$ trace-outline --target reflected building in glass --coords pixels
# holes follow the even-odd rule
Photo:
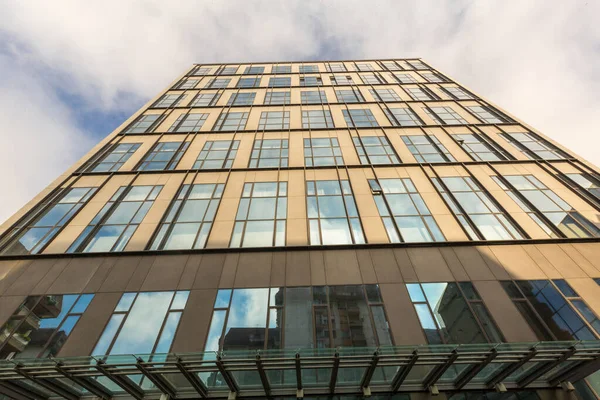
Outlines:
[[[51,399],[332,398],[377,398],[479,400],[596,399],[600,394],[600,231],[600,174],[598,168],[419,58],[193,65],[0,227],[0,399]]]

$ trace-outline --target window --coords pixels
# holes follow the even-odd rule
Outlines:
[[[222,196],[224,184],[185,184],[179,191],[176,198],[171,204],[150,246],[150,250],[198,249],[204,248]]]
[[[221,67],[221,70],[216,74],[221,75],[229,75],[236,74],[238,67],[236,66],[232,66],[234,67]]]
[[[184,79],[178,83],[174,88],[175,89],[181,90],[194,89],[200,81],[199,79]]]
[[[222,112],[219,117],[213,129],[213,130],[218,131],[232,131],[241,130],[245,129],[248,117],[249,112]]]
[[[288,139],[264,139],[262,140],[255,140],[249,165],[250,168],[288,167]]]
[[[195,76],[199,76],[208,75],[210,72],[212,68],[208,67],[198,67],[194,70],[193,75]]]
[[[532,159],[556,159],[571,158],[566,154],[555,146],[533,133],[529,132],[518,132],[516,133],[501,133],[500,135],[508,141],[515,147],[529,158]]]
[[[237,93],[232,93],[227,103],[227,105],[252,105],[254,102],[256,96],[256,92],[235,92]]]
[[[235,220],[234,229],[230,245],[231,248],[242,247],[258,247],[285,246],[287,209],[287,182],[258,182],[258,183],[245,183]]]
[[[208,140],[205,144],[192,168],[195,169],[226,169],[231,168],[239,147],[239,140]]]
[[[437,137],[433,135],[411,135],[409,136],[401,136],[401,138],[415,158],[420,163],[427,163],[450,162],[457,161],[441,143]]]
[[[373,71],[374,69],[371,63],[356,63],[356,66],[359,71]]]
[[[444,177],[440,179],[432,178],[434,184],[468,235],[472,240],[500,240],[523,239],[522,235],[507,217],[504,211],[500,209],[496,202],[470,177]]]
[[[375,85],[379,84],[383,84],[387,83],[384,78],[379,75],[380,74],[370,73],[363,73],[365,74],[360,74],[361,80],[362,80],[364,84],[375,84]]]
[[[289,65],[280,65],[278,66],[273,66],[272,69],[272,73],[277,74],[287,74],[291,73],[291,66]]]
[[[330,78],[332,85],[351,85],[353,84],[353,80],[351,76],[339,75],[335,75],[330,77]]]
[[[446,82],[446,80],[444,77],[437,73],[431,72],[421,72],[421,75],[429,82],[433,83],[437,83]]]
[[[391,333],[387,320],[383,302],[378,285],[348,285],[342,286],[287,287],[242,289],[220,289],[217,294],[205,349],[205,352],[237,350],[298,349],[345,347],[371,347],[392,345]],[[316,381],[316,369],[315,376],[309,377],[307,381]]]
[[[303,65],[299,66],[299,72],[302,73],[314,73],[319,72],[318,67],[317,65]]]
[[[301,104],[305,105],[306,104],[318,104],[327,103],[327,99],[325,91],[319,90],[313,90],[309,91],[301,91]]]
[[[263,111],[260,118],[258,128],[260,130],[274,130],[289,129],[289,111]]]
[[[39,254],[44,248],[58,233],[62,227],[66,225],[96,192],[97,188],[70,188],[63,189],[48,199],[36,206],[36,208],[28,213],[28,217],[17,222],[10,232],[0,243],[0,254],[5,255]]]
[[[181,114],[171,126],[166,132],[199,132],[209,115],[208,113],[190,113],[186,114]]]
[[[503,287],[519,311],[540,340],[550,341],[557,340],[595,340],[600,328],[600,322],[571,286],[563,279],[550,280],[534,280],[500,281]]]
[[[158,142],[153,148],[145,157],[139,166],[137,170],[173,170],[185,152],[189,145],[189,142]]]
[[[600,183],[597,178],[596,178],[590,174],[584,173],[566,173],[565,176],[575,183],[579,187],[600,201]]]
[[[393,126],[419,126],[424,124],[419,117],[409,108],[402,107],[400,108],[387,108],[387,107],[383,109],[384,113],[390,121]]]
[[[162,114],[147,114],[139,117],[130,125],[122,132],[125,134],[150,133],[160,124],[160,122],[166,117]]]
[[[465,125],[469,123],[450,107],[444,106],[442,107],[423,107],[424,110],[431,119],[440,123],[444,125],[458,125],[463,124]]]
[[[402,89],[406,90],[413,100],[422,101],[427,101],[436,99],[437,95],[435,98],[431,91],[427,90],[426,88],[414,87],[405,87]]]
[[[482,136],[475,134],[455,134],[451,135],[463,149],[466,152],[475,160],[480,161],[489,161],[506,160],[507,158],[502,152],[498,150],[489,142],[485,140]]]
[[[343,72],[347,71],[345,64],[341,63],[333,64],[335,63],[329,63],[327,64],[328,68],[328,71],[333,72]]]
[[[423,200],[410,179],[389,179],[369,180],[369,184],[372,190],[376,204],[391,243],[408,242],[424,242],[445,241],[444,237]]]
[[[335,127],[329,110],[311,110],[309,111],[302,111],[302,125],[303,129],[313,129],[328,128]]]
[[[265,69],[264,67],[260,66],[249,66],[251,67],[246,67],[244,74],[249,75],[254,75],[263,74]]]
[[[353,109],[349,110],[342,110],[345,121],[348,127],[375,127],[379,126],[371,110],[367,109]]]
[[[369,89],[369,91],[373,97],[376,101],[391,102],[400,101],[402,100],[398,94],[394,90],[390,88],[385,88],[383,89]]]
[[[123,250],[150,209],[163,186],[156,186],[139,186],[121,187],[117,191],[92,220],[67,251],[68,253],[79,252],[109,252],[114,251],[118,252]]]
[[[320,86],[322,85],[322,81],[321,77],[315,76],[309,76],[305,77],[300,77],[300,86]]]
[[[513,175],[504,177],[516,190],[520,195],[528,201],[552,223],[557,228],[567,237],[573,238],[586,237],[596,237],[600,236],[600,229],[578,212],[571,206],[536,178],[532,175]]]
[[[360,158],[361,164],[395,164],[400,162],[389,141],[386,136],[355,136],[352,138],[356,150]]]
[[[84,171],[97,172],[111,172],[118,171],[124,164],[137,150],[141,145],[141,143],[117,143],[112,146],[97,159],[95,160],[91,160],[83,169]]]
[[[415,69],[429,69],[429,67],[419,60],[412,60],[407,62],[410,65]]]
[[[442,86],[441,88],[453,98],[453,99],[458,100],[462,100],[473,99],[474,97],[469,93],[467,91],[460,87],[446,87]]]
[[[256,87],[260,86],[261,77],[253,77],[251,78],[240,78],[237,84],[237,88],[247,88]]]
[[[219,93],[206,93],[200,92],[191,103],[189,107],[201,107],[214,106],[220,98],[221,94]]]
[[[169,353],[184,309],[189,296],[189,291],[165,291],[161,292],[127,292],[122,295],[95,347],[91,355],[148,354],[153,353],[160,354]],[[130,376],[134,381],[137,376]],[[143,323],[143,330],[139,327]]]
[[[229,84],[231,82],[231,78],[212,78],[205,87],[206,88],[226,88]]]
[[[385,66],[384,67],[391,71],[393,71],[402,70],[402,69],[396,62],[392,61],[384,61],[381,63]]]
[[[304,148],[305,166],[325,166],[342,165],[344,164],[341,151],[338,140],[337,138],[311,138],[313,139],[304,138]]]
[[[411,301],[416,311],[428,343],[433,344],[453,343],[460,344],[483,343],[499,343],[504,341],[502,334],[496,325],[475,288],[470,282],[445,282],[441,283],[410,283],[406,284]]]
[[[154,103],[150,108],[164,108],[175,107],[187,96],[178,94],[165,94]]]
[[[496,111],[491,109],[490,107],[478,106],[466,106],[464,107],[472,113],[483,122],[492,124],[510,122],[509,119],[501,115]]]
[[[281,92],[281,91],[276,92],[272,91],[268,91],[266,94],[264,103],[268,105],[289,105],[291,102],[291,93],[288,91]]]
[[[328,180],[326,181],[307,181],[307,203],[309,223],[310,245],[355,244],[366,243],[351,188],[348,180]]]
[[[270,77],[268,86],[271,87],[290,87],[291,85],[291,77]]]
[[[364,98],[358,89],[354,90],[353,89],[349,90],[335,90],[336,95],[338,102],[345,103],[353,103],[364,102]]]
[[[80,318],[87,308],[95,295],[91,294],[55,295],[28,296],[7,321],[0,329],[0,360],[9,357],[17,359],[24,358],[47,358],[56,357]]]
[[[394,76],[398,81],[399,82],[403,84],[417,83],[417,81],[412,74],[408,73],[393,73]]]

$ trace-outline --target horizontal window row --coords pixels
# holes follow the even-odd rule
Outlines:
[[[236,136],[241,139],[205,139],[202,149],[190,145],[191,141],[161,141],[156,143],[143,155],[137,155],[138,162],[128,170],[141,171],[169,171],[184,167],[179,163],[185,155],[193,151],[194,164],[187,167],[193,169],[232,169],[237,156],[236,168],[262,168],[311,167],[360,164],[367,165],[400,165],[404,163],[435,163],[456,162],[459,150],[453,155],[435,134],[405,135],[386,134],[374,135],[350,135],[351,141],[342,149],[340,139],[346,141],[349,136],[303,138],[303,149],[291,150],[297,152],[304,151],[304,164],[298,157],[290,164],[289,138],[273,139],[254,139],[250,149],[240,150],[240,141],[246,142],[249,138]],[[470,159],[474,161],[502,161],[516,159],[486,133],[448,134],[450,141],[467,154],[461,160]],[[78,172],[113,172],[128,169],[123,168],[126,162],[139,151],[143,143],[120,142],[106,147],[82,166]],[[542,138],[530,132],[500,133],[509,147],[515,145],[515,137],[528,137],[528,147],[519,145],[513,148],[527,159],[561,160],[570,157]],[[328,112],[316,110],[303,113],[303,120],[311,126],[328,127],[332,121]],[[581,180],[580,184],[593,191],[597,187],[593,181],[585,182]],[[277,121],[270,115],[263,119],[264,124],[273,124]],[[400,158],[399,153],[404,154],[405,159]],[[286,119],[279,121],[286,125]],[[364,117],[353,115],[355,119]]]
[[[437,72],[408,72],[379,72],[338,74],[330,75],[315,75],[264,76],[216,77],[208,78],[190,77],[184,78],[170,89],[175,90],[210,89],[237,88],[253,88],[266,87],[270,88],[289,87],[327,86],[362,85],[408,84],[427,83],[449,83],[453,82]],[[468,92],[461,90],[458,95],[468,94]],[[154,106],[159,107],[164,106],[158,101]],[[448,91],[447,95],[453,95],[452,91]]]
[[[266,74],[313,73],[323,72],[370,71],[386,70],[390,71],[409,70],[427,70],[431,68],[420,60],[415,59],[411,60],[354,61],[338,62],[310,63],[270,63],[254,65],[218,65],[206,66],[200,65],[193,68],[189,74],[193,76],[247,74],[247,75]]]
[[[203,342],[205,352],[248,350],[288,349],[292,350],[347,347],[377,347],[394,345],[394,340],[389,321],[398,317],[388,315],[385,308],[398,306],[387,302],[378,284],[356,285],[219,289],[213,305],[203,304],[202,316],[213,309],[207,332],[197,332],[199,344]],[[98,338],[91,338],[96,341],[90,355],[99,356],[134,354],[169,353],[183,317],[198,311],[198,306],[187,308],[190,291],[161,291],[157,292],[123,292]],[[502,343],[505,338],[476,288],[471,282],[403,283],[408,295],[408,306],[414,309],[413,320],[421,326],[424,338],[430,344]],[[11,359],[56,357],[94,299],[94,294],[28,296],[0,328],[0,359]],[[530,326],[540,340],[597,340],[600,336],[600,320],[586,303],[564,279],[503,281],[499,282],[524,319],[513,322]],[[130,379],[143,379],[141,375]]]
[[[600,228],[587,217],[570,203],[531,174],[521,175],[491,175],[489,182],[496,187],[485,187],[472,176],[435,176],[428,178],[437,194],[433,199],[430,192],[420,192],[411,178],[390,178],[368,179],[365,183],[371,191],[360,196],[364,210],[375,210],[389,243],[412,243],[443,242],[449,240],[447,235],[455,229],[462,230],[463,240],[499,241],[522,240],[532,238],[600,238]],[[232,203],[229,195],[228,205],[237,209],[221,210],[221,220],[216,219],[228,184],[221,183],[186,183],[181,185],[172,199],[161,200],[163,207],[159,216],[155,210],[153,219],[161,222],[152,225],[152,234],[146,232],[147,250],[177,250],[205,248],[210,240],[215,221],[232,221],[227,243],[218,247],[276,247],[288,245],[288,219],[293,212],[295,224],[303,221],[307,234],[306,245],[362,244],[367,242],[364,223],[350,179],[309,179],[304,182],[303,198],[294,195],[295,208],[288,208],[288,182],[267,181],[245,182],[240,194],[233,195],[238,203]],[[154,205],[165,185],[131,185],[120,187],[85,225],[78,235],[68,242],[68,253],[119,252],[124,250]],[[70,188],[58,193],[29,213],[27,217],[10,229],[0,242],[0,255],[40,254],[94,196],[97,188]],[[440,215],[452,215],[456,224],[440,228]],[[492,193],[506,193],[511,204],[501,202]],[[577,194],[575,185],[570,200],[585,204]],[[521,223],[506,209],[517,210]],[[596,179],[589,175],[580,174],[577,179]],[[430,211],[432,204],[437,210],[435,214]],[[376,223],[371,217],[368,224]],[[366,147],[365,156],[371,151]]]

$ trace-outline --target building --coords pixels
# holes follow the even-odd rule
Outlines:
[[[194,65],[0,227],[0,393],[7,398],[131,398],[364,397],[511,399],[595,399],[600,392],[600,302],[600,189],[598,169],[502,109],[470,91],[420,59]]]

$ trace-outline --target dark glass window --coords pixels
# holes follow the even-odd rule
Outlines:
[[[384,61],[381,63],[385,66],[384,67],[391,71],[393,71],[402,70],[402,66],[401,68],[395,61]]]
[[[245,68],[244,74],[249,75],[256,75],[264,73],[265,67],[261,66],[250,66]]]
[[[158,142],[153,148],[144,158],[137,170],[172,170],[174,169],[188,147],[190,142]]]
[[[212,69],[213,68],[207,67],[198,67],[194,70],[193,75],[195,76],[199,76],[208,75]]]
[[[334,127],[333,119],[329,110],[322,110],[316,110],[302,111],[302,127],[305,129],[312,129],[329,128]]]
[[[360,77],[364,84],[375,84],[375,85],[379,84],[383,84],[387,83],[383,77],[377,73],[363,73],[365,74],[360,74]]]
[[[331,80],[332,85],[351,85],[354,83],[352,78],[351,76],[341,75],[335,75],[330,77],[330,82]]]
[[[248,117],[249,112],[222,112],[219,117],[212,130],[219,131],[232,131],[241,130],[245,129]]]
[[[171,126],[168,130],[168,132],[196,132],[200,131],[200,130],[210,114],[204,113],[189,113],[187,114],[181,114]]]
[[[444,78],[444,77],[437,73],[431,72],[421,72],[421,74],[428,82],[435,83],[440,83],[448,81]]]
[[[221,67],[220,71],[217,72],[218,75],[229,75],[236,74],[238,68],[237,66],[233,66],[231,67]]]
[[[94,294],[54,295],[32,296],[27,297],[8,320],[0,329],[0,359],[10,358],[41,358],[56,357],[93,298]]]
[[[345,121],[348,127],[375,127],[379,126],[371,110],[367,109],[352,109],[348,110],[342,110]]]
[[[497,343],[505,341],[503,337],[476,290],[470,282],[444,282],[440,283],[414,283],[406,284],[410,297],[429,344],[455,343],[459,344],[482,343]]]
[[[125,134],[150,133],[160,124],[165,117],[163,114],[148,114],[146,115],[142,115],[139,117],[122,132]]]
[[[437,107],[423,107],[423,109],[426,113],[432,120],[437,122],[443,125],[467,125],[468,123],[465,119],[456,112],[453,108],[445,106],[439,106]]]
[[[141,145],[141,143],[119,143],[115,144],[96,161],[93,160],[83,169],[92,172],[109,172],[118,171],[124,164],[137,150]]]
[[[193,169],[220,169],[224,168],[226,169],[231,168],[239,147],[239,140],[208,140],[205,144],[196,161],[193,166]]]
[[[186,95],[176,94],[165,94],[150,107],[153,108],[164,108],[175,107],[181,103],[181,101],[185,99]]]
[[[318,67],[317,65],[303,65],[299,66],[299,72],[302,73],[314,73],[319,72]]]
[[[315,76],[307,76],[303,77],[300,77],[300,86],[320,86],[322,85],[322,81],[321,77]]]
[[[341,63],[328,63],[327,65],[329,73],[330,72],[343,72],[347,71],[345,64]]]
[[[407,135],[401,137],[403,141],[418,162],[423,163],[451,162],[456,161],[454,157],[451,154],[439,140],[435,135]]]
[[[435,100],[437,96],[434,96],[434,94],[428,90],[424,88],[418,87],[403,87],[404,90],[410,95],[413,100],[422,101],[424,101]]]
[[[304,146],[305,166],[323,166],[342,165],[344,164],[341,151],[338,140],[337,138],[311,138],[313,139],[304,138]]]
[[[490,142],[486,140],[481,136],[476,134],[455,134],[451,135],[463,149],[466,152],[475,160],[480,161],[491,161],[506,160],[507,158],[500,149]]]
[[[253,77],[251,78],[240,78],[237,84],[238,89],[239,88],[245,88],[256,87],[260,86],[261,78],[259,77]]]
[[[44,248],[74,216],[88,201],[98,188],[71,188],[62,190],[46,201],[40,204],[33,210],[29,212],[29,217],[22,220],[12,227],[9,234],[0,242],[1,255],[11,255],[39,254]]]
[[[479,119],[485,123],[493,124],[500,123],[511,122],[511,120],[497,111],[488,106],[465,106],[465,108],[475,115]]]
[[[226,88],[229,84],[231,82],[231,78],[214,78],[209,81],[205,87],[206,88]]]
[[[562,151],[552,144],[548,142],[532,132],[518,132],[514,133],[501,133],[500,135],[508,141],[515,147],[529,158],[532,159],[559,159],[570,158],[567,154]]]
[[[457,86],[451,87],[445,86],[440,87],[454,99],[457,100],[464,100],[473,99],[474,97],[468,92],[462,88]]]
[[[386,136],[353,136],[352,139],[362,165],[363,164],[398,164],[400,161],[393,148]]]
[[[276,130],[289,129],[289,111],[263,111],[261,114],[258,127],[259,130]]]
[[[284,74],[291,73],[291,65],[278,65],[272,67],[272,73],[279,74],[279,73]]]
[[[249,165],[250,168],[288,167],[288,139],[264,139],[262,140],[255,140]]]
[[[575,184],[588,193],[600,201],[600,181],[595,177],[590,174],[584,173],[566,173],[565,176],[575,183]]]
[[[200,81],[199,79],[183,79],[182,81],[177,84],[174,88],[175,89],[181,90],[194,89]]]
[[[227,105],[244,105],[248,106],[253,104],[256,96],[256,92],[235,92],[237,93],[232,93],[227,103]]]
[[[357,103],[364,102],[364,98],[358,89],[351,89],[349,90],[335,90],[336,95],[338,102],[345,103]]]
[[[390,108],[386,107],[383,109],[385,114],[393,126],[419,126],[424,124],[419,117],[408,107],[394,108]]]
[[[220,98],[221,93],[206,93],[200,92],[192,101],[190,104],[190,107],[201,107],[214,106]]]
[[[289,105],[291,102],[291,91],[268,91],[266,94],[264,104],[269,105]]]
[[[417,83],[417,81],[414,76],[410,73],[404,72],[406,73],[401,73],[395,72],[397,73],[393,73],[394,76],[398,81],[399,82],[403,84]]]
[[[399,96],[394,89],[388,88],[381,89],[377,88],[375,89],[369,89],[369,91],[373,97],[376,101],[389,102],[401,101],[402,100]]]
[[[301,104],[318,104],[327,103],[327,99],[325,91],[319,90],[313,90],[309,91],[301,91]]]
[[[269,80],[268,86],[271,87],[290,87],[291,85],[291,77],[271,77]]]

